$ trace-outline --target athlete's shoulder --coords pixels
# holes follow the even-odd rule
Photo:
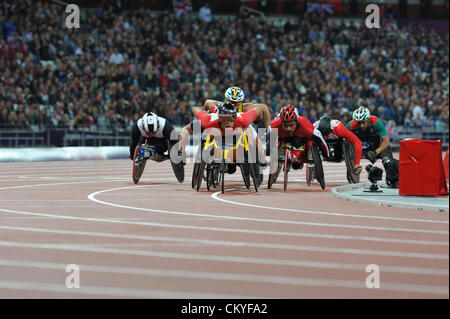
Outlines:
[[[382,123],[381,119],[380,119],[376,116],[371,115],[369,118],[369,124],[372,125],[373,125],[379,121],[381,122],[379,123]]]
[[[357,122],[353,120],[349,121],[351,122],[348,122],[345,126],[350,129],[356,129],[357,125]]]
[[[305,117],[301,116],[297,116],[297,122],[302,125],[309,125],[307,126],[311,125],[311,126],[313,125],[309,119]]]
[[[273,120],[272,121],[270,126],[273,128],[279,128],[281,125],[281,118],[279,117],[277,117]]]
[[[333,129],[337,127],[344,127],[344,125],[341,121],[334,119],[333,118],[330,122],[331,128]]]

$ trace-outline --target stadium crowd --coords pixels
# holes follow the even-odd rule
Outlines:
[[[200,106],[206,98],[222,100],[226,87],[236,84],[244,89],[247,101],[267,104],[274,115],[286,104],[296,104],[301,114],[313,122],[325,113],[347,122],[357,104],[367,104],[373,115],[379,116],[385,123],[424,130],[448,130],[449,39],[430,30],[409,26],[399,28],[393,19],[384,21],[381,29],[366,29],[362,20],[360,27],[327,20],[325,16],[309,14],[290,20],[282,26],[244,13],[228,19],[215,19],[211,21],[190,15],[177,16],[168,12],[155,13],[148,10],[118,11],[113,8],[82,10],[79,29],[67,29],[64,24],[67,14],[63,5],[29,1],[0,2],[0,127],[29,128],[33,126],[83,128],[127,128],[146,111],[152,111],[178,125],[188,123],[192,118],[191,106]]]

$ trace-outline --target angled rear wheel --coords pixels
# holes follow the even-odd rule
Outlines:
[[[133,160],[133,168],[132,175],[133,181],[136,185],[137,184],[141,177],[143,173],[144,169],[146,165],[146,159],[142,156],[141,155],[141,150],[143,147],[143,145],[138,145],[135,149]]]
[[[312,157],[314,164],[314,178],[319,181],[320,184],[322,189],[325,189],[325,181],[323,169],[322,162],[319,149],[317,145],[313,143],[311,147]]]

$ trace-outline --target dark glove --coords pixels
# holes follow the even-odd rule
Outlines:
[[[182,157],[181,158],[181,162],[184,166],[186,163],[186,159],[182,156],[184,155],[182,151],[178,150],[178,156]]]
[[[366,158],[373,164],[375,163],[377,154],[376,153],[375,151],[368,151],[366,155]]]

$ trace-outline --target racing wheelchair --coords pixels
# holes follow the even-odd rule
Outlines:
[[[287,191],[288,176],[294,162],[298,163],[301,167],[306,163],[306,181],[309,186],[315,178],[319,182],[322,189],[325,189],[325,181],[321,157],[319,148],[316,144],[309,140],[305,139],[304,143],[301,147],[293,148],[285,138],[281,138],[278,143],[278,153],[276,170],[271,166],[268,181],[268,189],[272,188],[273,184],[275,184],[282,169],[284,173],[284,191]]]
[[[133,160],[133,166],[132,175],[133,181],[136,185],[138,183],[144,171],[146,164],[147,160],[152,160],[157,162],[161,162],[170,159],[171,165],[174,173],[179,183],[183,183],[184,179],[184,164],[182,160],[180,163],[174,163],[169,155],[161,155],[157,153],[158,148],[163,146],[159,145],[149,145],[146,138],[143,143],[138,144],[135,149]],[[170,153],[170,146],[167,140],[167,149]]]
[[[197,153],[192,176],[192,188],[198,191],[202,184],[202,180],[206,180],[206,185],[208,192],[212,187],[217,188],[220,184],[222,195],[225,190],[225,175],[228,171],[229,165],[234,165],[239,166],[246,188],[250,189],[252,180],[256,192],[258,192],[259,183],[255,169],[255,165],[250,162],[252,149],[249,146],[247,133],[244,130],[239,136],[235,135],[232,136],[232,142],[226,140],[225,135],[218,135],[208,134],[205,142],[203,139]]]

